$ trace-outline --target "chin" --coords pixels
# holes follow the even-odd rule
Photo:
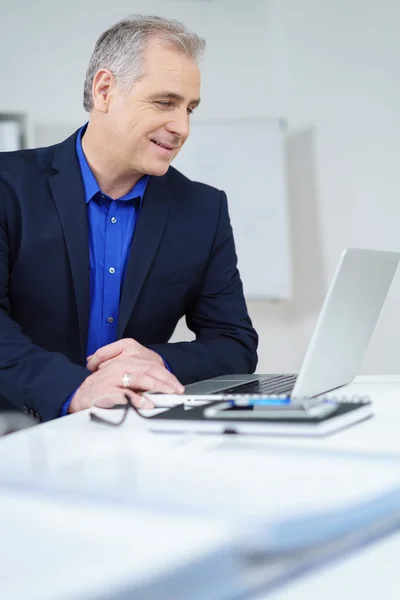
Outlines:
[[[167,163],[155,164],[154,163],[150,165],[146,165],[146,174],[154,176],[162,176],[166,174],[170,166],[170,163]]]

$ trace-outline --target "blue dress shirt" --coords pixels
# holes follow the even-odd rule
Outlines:
[[[87,356],[94,354],[99,348],[115,341],[118,318],[121,288],[124,279],[129,251],[137,219],[149,177],[144,175],[127,194],[115,200],[103,194],[84,155],[81,142],[86,126],[83,126],[77,136],[76,147],[84,188],[88,218],[90,266],[90,310],[87,349]],[[66,415],[73,395],[63,405],[61,415]]]

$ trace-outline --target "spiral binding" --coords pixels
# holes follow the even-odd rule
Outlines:
[[[292,403],[305,404],[316,404],[329,401],[339,404],[354,404],[367,405],[372,403],[371,397],[364,395],[340,396],[328,395],[330,394],[316,397],[305,396],[301,397],[291,396],[290,398]],[[285,394],[276,395],[272,394],[218,394],[220,400],[248,401],[261,399],[272,400],[287,400],[289,395]]]

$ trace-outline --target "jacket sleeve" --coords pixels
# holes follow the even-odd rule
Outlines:
[[[38,421],[46,421],[59,416],[63,404],[75,389],[90,375],[90,371],[81,366],[73,364],[70,360],[61,354],[49,352],[33,343],[28,337],[24,335],[17,323],[10,318],[9,287],[9,276],[12,267],[9,258],[9,235],[1,188],[0,189],[0,393],[12,404],[28,413]]]
[[[221,192],[219,218],[214,241],[199,294],[186,316],[187,325],[196,335],[195,341],[151,345],[170,365],[174,373],[184,385],[197,381],[227,374],[254,372],[257,364],[257,352],[258,337],[253,327],[247,311],[242,284],[237,267],[237,259],[225,192]]]

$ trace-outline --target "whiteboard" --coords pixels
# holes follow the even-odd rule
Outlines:
[[[284,124],[280,119],[244,120],[192,121],[191,134],[182,150],[174,161],[173,166],[191,179],[214,186],[226,192],[238,257],[238,264],[244,287],[245,296],[250,299],[286,299],[291,297],[292,287],[288,218],[284,139]]]

